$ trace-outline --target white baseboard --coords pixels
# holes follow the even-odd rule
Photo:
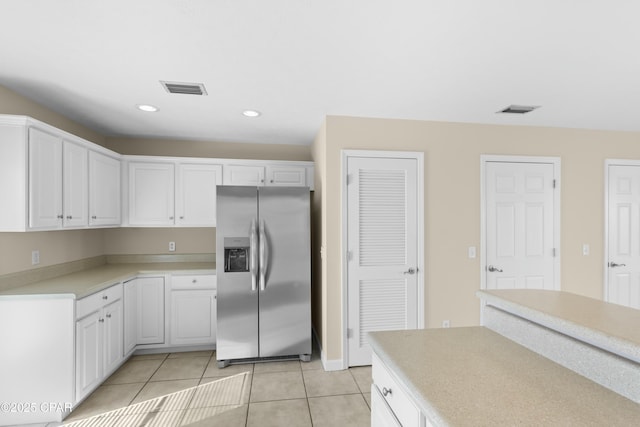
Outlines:
[[[344,370],[348,368],[346,365],[345,367],[342,359],[337,359],[329,360],[326,358],[326,354],[323,349],[319,338],[316,332],[315,328],[312,328],[313,333],[313,337],[315,341],[317,346],[320,350],[321,362],[325,371],[335,371]]]

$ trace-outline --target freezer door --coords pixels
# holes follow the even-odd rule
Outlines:
[[[260,245],[263,250],[260,257],[263,262],[259,271],[260,357],[311,354],[310,273],[310,194],[308,188],[262,187],[258,190],[259,205]]]
[[[251,229],[253,224],[257,224],[257,191],[255,187],[243,187],[217,186],[216,264],[217,284],[217,337],[216,350],[217,360],[251,358],[259,356],[258,337],[258,288],[252,281],[252,259],[257,259],[257,235],[252,236]],[[241,266],[242,262],[248,262],[248,268]],[[228,247],[225,251],[225,242]]]

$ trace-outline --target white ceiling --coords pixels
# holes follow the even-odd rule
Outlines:
[[[2,0],[0,18],[0,84],[28,97],[105,135],[267,143],[311,144],[326,114],[446,121],[640,131],[640,0],[165,0]],[[168,95],[159,80],[204,83],[209,96]],[[495,113],[510,104],[539,105],[539,109],[521,117]],[[144,113],[134,108],[142,102],[158,106],[159,113]],[[248,119],[240,113],[247,108],[262,111],[260,118]]]

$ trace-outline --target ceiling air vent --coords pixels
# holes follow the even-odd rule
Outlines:
[[[497,112],[498,113],[519,114],[525,114],[530,112],[540,107],[538,106],[533,106],[515,105],[511,105]]]
[[[199,83],[191,83],[175,82],[159,81],[162,85],[169,93],[174,94],[181,94],[198,95],[202,96],[207,94],[206,90],[203,84]]]

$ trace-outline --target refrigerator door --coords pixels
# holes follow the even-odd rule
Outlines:
[[[259,220],[262,250],[261,255],[260,277],[264,277],[264,283],[261,279],[259,307],[260,325],[260,357],[311,354],[310,273],[310,193],[308,188],[262,187],[258,189],[259,207]]]
[[[217,186],[216,264],[217,284],[217,341],[216,348],[217,360],[259,357],[258,332],[258,289],[256,280],[257,270],[257,216],[258,212],[257,199],[257,191],[255,187]],[[256,232],[252,234],[252,225]],[[230,247],[225,250],[225,244]]]

